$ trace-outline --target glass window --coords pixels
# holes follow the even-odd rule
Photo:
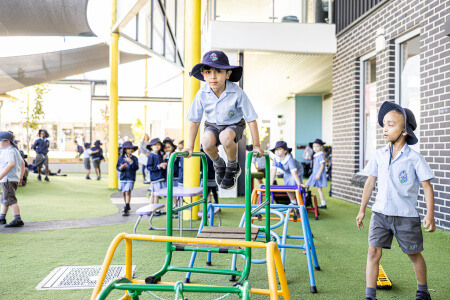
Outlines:
[[[416,36],[400,44],[400,70],[399,74],[400,78],[400,91],[399,104],[403,107],[409,108],[415,115],[417,126],[415,133],[420,142],[420,63],[420,37]],[[411,147],[418,152],[420,149],[419,142]]]
[[[362,81],[363,91],[361,95],[361,106],[363,111],[362,116],[363,120],[361,154],[363,166],[361,166],[363,169],[376,150],[376,142],[377,110],[376,106],[377,98],[376,64],[376,57],[374,56],[362,62],[363,72]]]

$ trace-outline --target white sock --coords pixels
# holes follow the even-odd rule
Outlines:
[[[326,201],[325,200],[321,200],[321,205],[326,205]]]

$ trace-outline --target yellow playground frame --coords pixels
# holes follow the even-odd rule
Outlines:
[[[271,300],[276,299],[280,296],[287,300],[291,299],[279,250],[276,242],[263,243],[259,242],[228,240],[208,239],[179,237],[120,233],[114,238],[109,247],[100,271],[99,277],[90,299],[92,300],[99,299],[103,299],[108,295],[104,293],[100,294],[108,270],[118,245],[124,240],[126,244],[126,276],[130,284],[123,284],[127,286],[133,284],[146,285],[144,280],[137,280],[132,278],[132,244],[133,240],[156,242],[167,242],[182,243],[203,244],[229,246],[234,246],[266,249],[267,267],[267,272],[269,289],[264,289],[250,288],[252,294],[269,295]],[[213,292],[218,289],[216,292],[226,287],[194,284],[178,284],[167,282],[160,282],[149,286],[166,287],[164,290],[174,290],[174,286],[184,288],[186,292],[204,290],[204,292]],[[132,299],[127,290],[126,295],[120,299]],[[278,290],[277,283],[277,274],[282,289]],[[119,288],[122,283],[116,283],[114,287]],[[233,289],[232,286],[227,289]]]

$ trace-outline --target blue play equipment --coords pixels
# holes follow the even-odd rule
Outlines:
[[[274,215],[278,216],[279,220],[276,224],[270,225],[270,233],[271,239],[275,240],[281,250],[282,263],[285,264],[286,249],[295,249],[306,252],[307,263],[310,282],[310,289],[311,293],[317,293],[317,288],[315,283],[314,270],[320,270],[309,221],[307,214],[307,210],[299,193],[296,193],[297,197],[298,205],[271,204],[268,215],[264,208],[252,214],[252,217],[259,215],[265,215],[266,222],[271,219],[269,215]],[[301,222],[303,235],[288,235],[288,230],[291,214],[297,209],[300,213],[300,217],[297,221]],[[210,213],[219,207],[228,208],[245,208],[244,204],[219,204],[209,203],[207,209],[210,216],[210,222],[209,226],[214,226],[214,215]],[[256,259],[252,258],[251,262],[255,264],[261,264],[266,263],[266,259]],[[233,255],[231,270],[236,270],[236,266],[237,254]],[[197,253],[193,252],[190,260],[189,267],[193,267]],[[286,243],[288,239],[299,241],[303,241],[303,244],[300,243],[296,245]],[[270,192],[279,192],[280,188],[276,186],[270,186]],[[211,266],[211,252],[207,253],[207,265]],[[239,226],[241,227],[245,226],[245,215],[242,216]],[[185,282],[190,282],[191,272],[186,274]],[[266,226],[251,224],[251,228],[262,228]],[[281,236],[274,231],[276,229],[282,227],[282,232]],[[256,238],[266,238],[266,234],[258,234]],[[230,281],[236,281],[236,276],[231,274]],[[251,206],[253,210],[259,206],[255,204]],[[199,232],[202,231],[200,227]]]

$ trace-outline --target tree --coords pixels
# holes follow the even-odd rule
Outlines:
[[[19,90],[15,92],[12,92],[10,96],[13,101],[17,100],[21,101],[20,110],[23,117],[22,126],[26,128],[26,142],[27,152],[29,152],[30,146],[31,135],[31,131],[34,131],[38,129],[41,122],[45,116],[43,104],[44,100],[43,97],[49,90],[47,84],[40,84],[24,88]]]
[[[131,129],[135,139],[135,142],[136,144],[143,139],[144,131],[144,126],[139,118],[135,121],[137,122],[131,126]]]

